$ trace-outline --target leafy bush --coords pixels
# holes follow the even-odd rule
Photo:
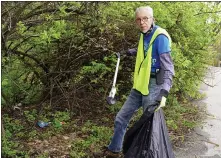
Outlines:
[[[89,153],[95,151],[99,150],[101,147],[107,144],[112,134],[112,130],[111,129],[107,127],[94,125],[94,124],[89,121],[85,123],[85,124],[82,128],[82,134],[81,134],[83,138],[78,139],[72,142],[72,149],[70,153],[71,156],[80,158],[82,157],[89,156]]]

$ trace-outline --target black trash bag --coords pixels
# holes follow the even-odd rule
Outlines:
[[[163,110],[161,109],[156,112],[153,111],[156,109],[157,105],[152,105],[150,108],[146,109],[144,113],[141,117],[126,133],[124,138],[123,149],[124,157],[127,158],[175,158],[169,138],[168,132],[165,121],[164,117]]]

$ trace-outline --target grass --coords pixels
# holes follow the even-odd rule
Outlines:
[[[102,111],[99,114],[98,119],[93,118],[81,117],[71,118],[68,111],[49,111],[45,110],[38,117],[36,109],[25,110],[20,118],[14,118],[9,115],[5,114],[2,116],[6,133],[2,140],[2,155],[6,157],[17,157],[15,156],[29,157],[34,154],[37,157],[47,157],[58,154],[56,152],[60,152],[60,155],[69,155],[70,157],[77,158],[90,157],[93,152],[99,151],[101,147],[108,144],[113,133],[114,119],[117,113],[122,106],[122,102],[118,102],[116,105],[107,107],[106,112]],[[169,100],[171,104],[163,108],[170,137],[173,143],[176,144],[185,140],[185,135],[198,124],[199,114],[198,107],[190,103],[186,102],[182,104],[178,103],[178,101],[174,99],[175,100]],[[38,151],[32,146],[27,146],[27,142],[37,142],[41,144],[45,143],[46,140],[51,145],[63,146],[64,149],[57,148],[55,152],[44,151],[45,148],[42,144],[42,151]],[[48,127],[41,129],[35,125],[38,118],[44,121],[53,121]],[[133,117],[129,126],[132,126],[134,122],[138,120],[144,111],[140,108]],[[61,121],[66,123],[58,127],[55,122],[59,122]],[[66,141],[64,136],[68,137],[72,134],[76,135],[72,138],[68,138]],[[53,142],[49,142],[51,138],[58,136]]]
[[[174,100],[172,105],[171,106],[167,108],[168,107],[163,108],[165,113],[166,119],[167,127],[169,131],[170,137],[173,143],[173,144],[177,144],[182,143],[185,139],[185,135],[189,132],[200,123],[201,118],[202,118],[200,114],[198,105],[196,105],[192,103],[186,102],[182,103],[178,103],[177,100]]]
[[[112,132],[111,128],[103,126],[98,126],[88,121],[88,122],[85,123],[81,130],[81,138],[78,139],[72,143],[72,149],[70,154],[71,156],[80,158],[83,157],[88,156],[92,153],[99,150],[101,147],[107,144],[112,134]]]

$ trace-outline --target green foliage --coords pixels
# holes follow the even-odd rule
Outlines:
[[[6,130],[6,138],[10,138],[12,135],[13,134],[18,132],[22,130],[23,128],[24,130],[24,128],[21,121],[19,120],[15,120],[17,119],[11,118],[8,114],[4,114],[2,118],[3,118],[2,121],[4,122],[4,126]]]
[[[107,143],[112,133],[112,131],[110,128],[102,126],[98,126],[93,124],[89,121],[87,122],[86,122],[82,129],[82,135],[85,137],[82,139],[78,139],[72,142],[72,149],[70,153],[71,156],[80,158],[83,157],[88,156],[87,150],[90,148],[94,150],[97,150]]]
[[[211,63],[215,66],[220,66],[221,56],[221,31],[220,31],[217,36],[217,38],[215,42],[211,48],[210,51],[214,53],[213,59],[214,59],[213,63]]]
[[[13,57],[9,58],[3,59],[3,64],[5,63],[9,63],[9,65],[4,65],[2,73],[2,80],[1,78],[2,84],[2,92],[5,94],[6,98],[2,98],[2,104],[5,105],[7,104],[11,106],[14,104],[21,103],[23,104],[32,103],[39,99],[40,96],[39,93],[42,89],[41,90],[41,85],[38,85],[39,82],[35,82],[35,77],[34,73],[30,72],[30,69],[26,69],[22,62],[17,59]],[[22,71],[20,70],[25,69],[27,70]],[[30,83],[30,82],[34,82],[35,84]]]
[[[137,47],[138,37],[139,33],[134,22],[134,12],[137,7],[146,5],[150,5],[154,10],[154,16],[156,20],[156,24],[166,29],[172,37],[173,43],[172,53],[175,65],[176,74],[174,82],[174,87],[172,92],[179,93],[193,97],[197,96],[197,87],[204,74],[206,66],[210,61],[211,54],[208,50],[208,48],[216,38],[216,32],[220,29],[217,25],[220,21],[220,15],[215,13],[221,6],[215,3],[197,2],[177,2],[173,3],[167,2],[109,2],[105,3],[83,2],[67,2],[57,3],[51,8],[57,10],[51,14],[47,11],[41,14],[38,9],[47,9],[43,6],[39,7],[41,3],[33,2],[28,7],[24,8],[21,14],[22,18],[17,21],[13,18],[16,31],[11,33],[18,38],[11,38],[4,44],[12,51],[13,46],[17,51],[27,55],[16,54],[16,62],[12,62],[10,66],[4,61],[3,76],[3,91],[8,91],[7,95],[15,95],[22,90],[25,95],[26,103],[31,101],[32,96],[40,95],[41,91],[45,91],[43,87],[47,89],[53,84],[48,76],[60,82],[64,86],[71,81],[77,81],[72,83],[78,85],[83,78],[90,77],[93,84],[102,84],[112,79],[111,75],[106,75],[110,72],[114,70],[115,61],[110,59],[108,54],[128,48]],[[16,75],[24,74],[23,78],[29,74],[34,74],[35,83],[30,81],[22,83],[22,78],[18,78]],[[18,61],[20,66],[14,73],[12,69],[4,70],[8,67],[15,66]],[[30,19],[25,19],[28,17],[32,18],[37,23],[32,23],[30,30],[28,23]],[[12,57],[5,54],[9,50],[3,50],[3,60]],[[128,79],[128,75],[124,75],[119,79],[119,83]],[[15,83],[20,87],[15,91],[9,90],[15,87]],[[17,3],[15,2],[4,4],[8,7]],[[3,28],[6,29],[7,22],[5,22],[3,17]],[[54,75],[58,72],[61,72],[66,72],[61,75]],[[129,66],[125,65],[122,70],[126,70]],[[30,85],[32,90],[26,90]],[[103,58],[106,54],[109,59]],[[21,3],[19,7],[26,6]],[[99,90],[105,92],[106,88]],[[9,77],[13,83],[9,83]],[[70,73],[75,70],[77,73]],[[74,11],[70,13],[71,8]],[[42,87],[36,87],[40,84]],[[34,13],[38,13],[36,17]],[[26,52],[31,47],[30,51]]]
[[[2,154],[6,156],[15,156],[17,152],[16,150],[12,150],[12,148],[16,147],[15,148],[19,145],[8,141],[7,139],[3,138],[2,141],[2,148],[3,146],[2,150]]]
[[[111,111],[109,112],[116,113],[121,109],[123,102],[118,102],[120,101],[116,102],[117,103],[110,106],[108,106],[108,109]]]
[[[183,120],[184,127],[185,126],[189,128],[192,129],[196,126],[196,123],[191,121]]]
[[[36,108],[31,110],[26,110],[22,113],[24,117],[15,119],[11,117],[7,114],[2,115],[2,119],[5,131],[3,139],[3,145],[2,152],[3,150],[3,155],[8,156],[16,156],[20,155],[22,156],[26,154],[28,155],[28,154],[23,145],[17,140],[29,141],[33,140],[37,138],[44,139],[46,139],[58,133],[65,131],[71,125],[68,123],[70,120],[70,113],[65,111],[56,111],[52,113],[54,114],[49,113],[45,114],[43,113],[39,116],[38,116]],[[44,129],[44,130],[39,127],[36,126],[36,121],[37,119],[41,119],[44,121],[54,121],[48,127]],[[48,119],[52,117],[52,120]],[[61,122],[65,122],[62,125]],[[35,128],[37,127],[38,129]]]
[[[177,123],[175,123],[175,121],[171,119],[172,120],[167,120],[166,123],[167,123],[167,127],[172,130],[177,130],[178,126],[177,127]]]
[[[70,112],[66,111],[58,111],[53,115],[54,119],[56,119],[60,121],[69,121],[70,119]]]
[[[29,140],[33,140],[37,138],[41,136],[42,135],[39,136],[39,132],[36,130],[35,129],[31,130],[31,131],[26,133],[25,137],[22,138],[27,138]]]
[[[172,140],[176,142],[182,140],[180,141],[184,141],[185,135],[186,132],[194,128],[197,124],[197,119],[199,119],[199,117],[198,110],[196,106],[190,103],[179,103],[175,96],[170,96],[166,106],[163,109],[165,113],[166,117],[166,123],[169,130],[169,131],[173,131],[172,135],[170,136]]]
[[[90,82],[95,83],[97,83],[101,81],[102,80],[103,80],[104,75],[105,75],[112,70],[104,64],[102,63],[97,63],[96,61],[92,61],[90,65],[91,66],[83,66],[81,71],[80,74],[82,76],[86,75],[90,76],[91,80],[90,78]]]
[[[2,153],[1,153],[3,157],[21,157],[28,158],[28,152],[18,150],[19,144],[18,142],[14,142],[5,138],[4,136],[2,139]]]
[[[60,111],[56,112],[53,116],[54,117],[53,120],[52,124],[55,129],[55,130],[60,131],[64,130],[64,126],[66,123],[66,122],[70,121],[70,112],[58,112]]]
[[[139,110],[135,112],[135,113],[131,119],[131,124],[130,122],[129,127],[132,127],[134,123],[138,120],[139,120],[143,113],[143,108],[140,108]]]
[[[37,111],[38,110],[34,109],[31,111],[24,111],[24,115],[26,118],[26,120],[33,123],[36,119],[37,115]]]
[[[221,17],[219,12],[221,7],[220,3],[214,2],[103,2],[36,2],[2,2],[2,49],[1,53],[2,69],[2,99],[3,108],[10,111],[14,105],[20,103],[27,105],[37,102],[51,101],[50,106],[44,109],[44,104],[38,104],[43,110],[38,115],[36,110],[27,110],[23,111],[25,122],[21,122],[18,118],[14,120],[7,114],[3,119],[5,130],[5,137],[3,143],[3,154],[15,157],[17,145],[9,139],[28,136],[46,138],[54,134],[65,131],[70,124],[70,112],[52,112],[58,102],[65,106],[62,99],[73,103],[68,109],[80,114],[82,109],[88,109],[87,105],[93,108],[93,103],[98,107],[106,106],[104,101],[110,89],[115,69],[116,61],[115,52],[137,47],[139,32],[134,23],[134,12],[137,7],[149,5],[154,9],[154,16],[156,20],[156,24],[166,29],[171,36],[173,42],[172,47],[172,55],[175,66],[175,76],[170,94],[165,111],[169,129],[182,134],[186,129],[193,128],[196,120],[188,115],[194,115],[198,112],[186,103],[187,97],[196,98],[202,97],[197,92],[208,65],[214,63],[214,58],[219,57],[215,52],[220,52],[220,28]],[[86,157],[87,148],[102,144],[109,139],[111,129],[96,126],[91,123],[83,128],[85,136],[73,143],[71,157]],[[109,112],[116,113],[122,105],[132,86],[132,79],[135,59],[122,57],[120,65],[117,83],[118,95],[122,98],[116,105],[108,107]],[[37,119],[53,122],[39,137],[39,132],[33,129],[22,134],[25,126],[33,125]],[[143,113],[139,111],[133,122]],[[59,124],[63,121],[64,125]]]
[[[25,31],[27,29],[24,23],[21,22],[23,21],[19,21],[17,24],[17,28],[18,34],[22,35]]]
[[[13,141],[12,139],[14,134],[15,135],[19,136],[19,134],[23,133],[21,132],[24,128],[21,121],[20,120],[16,120],[10,117],[6,114],[5,114],[2,116],[3,120],[2,120],[4,123],[5,133],[2,137],[2,156],[7,157],[17,157],[19,155],[25,157],[27,156],[27,152],[26,152],[19,150],[22,146],[18,141]]]

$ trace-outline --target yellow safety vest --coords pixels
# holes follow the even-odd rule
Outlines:
[[[171,39],[169,35],[166,30],[161,28],[157,28],[151,38],[148,49],[146,54],[147,54],[145,58],[144,57],[144,45],[143,34],[141,33],[137,52],[135,69],[134,74],[134,83],[133,88],[137,90],[143,94],[144,95],[148,95],[149,93],[149,89],[148,89],[150,77],[151,69],[152,53],[152,49],[153,43],[156,38],[159,34],[163,34],[167,36],[169,40],[170,48],[171,46]]]

